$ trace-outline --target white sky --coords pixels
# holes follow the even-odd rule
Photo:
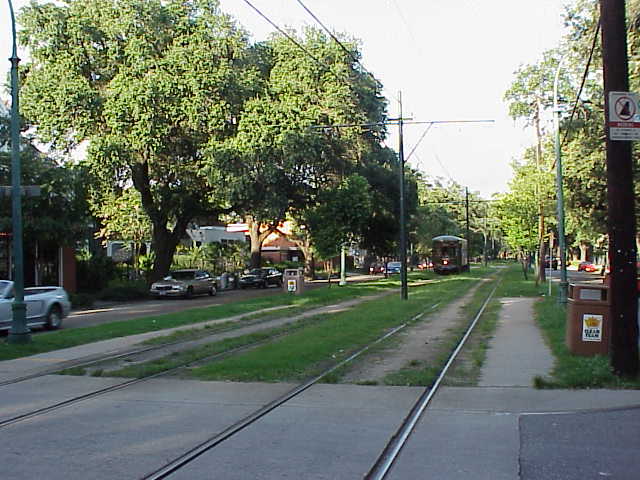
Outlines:
[[[459,125],[434,125],[408,162],[429,174],[452,179],[485,197],[504,190],[511,175],[510,162],[527,146],[533,143],[532,132],[525,132],[509,118],[502,98],[513,79],[513,73],[521,64],[537,62],[544,50],[555,47],[562,35],[562,0],[301,0],[327,27],[339,32],[345,32],[361,40],[364,66],[383,83],[389,103],[389,114],[394,116],[398,114],[397,92],[402,91],[404,116],[423,121],[493,119],[495,124]],[[314,21],[295,0],[249,0],[277,25],[298,28],[305,25],[314,25]],[[273,28],[242,0],[220,0],[222,10],[233,15],[253,36],[256,41],[265,39]],[[11,32],[8,3],[4,0],[0,5],[0,59],[8,59],[11,53]],[[406,156],[413,149],[427,126],[421,125],[406,125],[404,134]],[[397,150],[397,127],[390,127],[389,146]],[[7,60],[0,72],[4,81],[11,64]],[[16,11],[29,1],[13,0]]]

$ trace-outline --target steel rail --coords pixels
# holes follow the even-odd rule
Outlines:
[[[132,379],[71,398],[0,421],[0,429],[39,416],[88,400],[141,383],[170,374],[187,366],[199,363],[214,361],[260,346],[282,336],[288,333],[277,333],[264,339],[241,346],[203,358],[186,362],[171,368],[145,377]],[[188,341],[167,344],[140,349],[132,353],[123,353],[76,365],[76,367],[90,365],[104,361],[128,356],[138,353],[142,353],[182,343],[188,343]],[[28,378],[24,376],[24,380],[31,378],[36,378],[43,375],[35,374]],[[416,320],[427,311],[411,319],[408,323]],[[259,324],[263,322],[257,322],[253,324]],[[68,364],[65,368],[71,368]],[[62,368],[55,371],[63,370]],[[227,329],[231,331],[234,329]]]
[[[109,386],[44,407],[0,421],[0,429],[35,417],[39,416],[94,398],[113,392],[169,374],[197,362],[212,361],[229,356],[270,341],[272,336],[264,340],[241,346],[236,348],[194,361],[189,361],[166,370],[147,376],[140,378],[131,379],[118,384]]]
[[[57,373],[72,368],[78,368],[87,367],[96,364],[145,353],[192,342],[195,339],[191,339],[181,340],[150,346],[136,348],[120,349],[115,353],[99,354],[95,354],[72,360],[67,361],[50,368],[46,368],[34,373],[6,380],[0,382],[1,387]],[[224,321],[232,323],[238,323],[238,325],[231,325],[227,328],[223,328],[200,338],[202,339],[220,334],[229,332],[243,328],[248,326],[259,325],[264,322],[270,321],[270,319],[253,321],[241,324],[239,322],[245,318],[255,315],[266,314],[282,309],[293,308],[289,305],[283,306],[273,307],[253,312],[249,312],[235,316],[235,320],[229,320],[224,318],[212,320],[213,321]],[[208,321],[197,323],[185,326],[195,330],[202,327]]]
[[[451,355],[441,372],[432,386],[423,392],[414,405],[409,413],[369,471],[364,477],[365,480],[383,480],[394,464],[400,453],[421,417],[437,391],[452,364],[463,347],[493,296],[500,282],[500,278],[484,302],[464,335]]]
[[[305,391],[325,377],[352,361],[366,351],[397,333],[418,320],[429,311],[435,309],[440,303],[436,303],[410,319],[406,322],[396,327],[372,342],[358,350],[349,356],[321,373],[317,376],[294,388],[222,431],[199,444],[155,471],[143,477],[142,480],[160,480],[166,478],[200,456],[251,425],[269,413]]]

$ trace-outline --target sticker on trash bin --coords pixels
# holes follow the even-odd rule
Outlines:
[[[603,315],[589,314],[584,314],[583,318],[582,341],[589,342],[602,342],[602,337]]]
[[[579,298],[585,300],[601,300],[601,290],[597,289],[587,289],[581,288],[580,291]]]
[[[287,281],[287,288],[288,292],[295,292],[296,290],[296,279],[290,279],[288,280]]]

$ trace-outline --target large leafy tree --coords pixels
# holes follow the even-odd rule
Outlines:
[[[509,185],[510,189],[508,193],[500,195],[495,205],[495,210],[501,223],[501,228],[507,243],[512,249],[525,255],[535,250],[539,242],[538,233],[538,222],[540,199],[544,198],[548,209],[549,204],[548,199],[552,196],[553,180],[551,172],[546,168],[540,169],[537,163],[536,156],[534,149],[530,149],[526,152],[524,161],[513,165],[514,176]]]
[[[84,190],[86,176],[82,168],[71,165],[63,165],[50,156],[45,155],[36,148],[30,138],[22,136],[20,151],[22,173],[21,184],[40,186],[40,194],[36,196],[26,196],[22,198],[23,232],[26,248],[34,251],[36,242],[71,246],[89,230],[90,218]],[[9,133],[9,116],[0,113],[0,185],[11,185],[11,160],[8,147],[10,142]],[[0,232],[12,232],[12,222],[11,201],[5,201],[0,204]]]
[[[31,61],[26,65],[23,81],[22,102],[24,114],[37,128],[38,135],[55,148],[70,149],[82,142],[89,142],[86,163],[93,176],[91,194],[95,202],[110,202],[132,185],[139,193],[142,205],[152,224],[152,242],[156,257],[151,279],[158,278],[168,270],[177,244],[191,221],[200,216],[215,216],[227,206],[220,193],[206,152],[235,133],[234,120],[255,84],[257,71],[246,63],[247,41],[243,32],[227,17],[220,14],[216,0],[167,1],[109,0],[71,0],[58,4],[31,4],[22,11],[22,42],[29,48]]]
[[[372,198],[367,180],[357,174],[344,179],[336,188],[321,192],[318,203],[313,207],[305,211],[305,221],[316,250],[321,258],[328,259],[338,255],[342,246],[349,243],[355,243],[359,241],[372,211]]]
[[[378,83],[360,71],[354,60],[359,55],[354,43],[348,44],[352,52],[348,55],[333,41],[315,29],[306,29],[297,41],[304,51],[282,35],[276,35],[267,42],[256,46],[253,51],[263,74],[262,87],[258,95],[246,104],[239,122],[238,135],[227,143],[219,170],[226,172],[224,179],[238,212],[247,221],[251,242],[252,266],[259,266],[262,241],[288,216],[295,216],[299,225],[304,226],[304,213],[308,206],[314,207],[324,190],[336,188],[344,177],[351,174],[363,154],[380,135],[384,128],[363,131],[351,128],[322,130],[315,127],[326,125],[380,122],[383,118],[385,104],[379,93]]]

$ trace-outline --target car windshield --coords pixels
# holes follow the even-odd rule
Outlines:
[[[394,268],[402,266],[400,262],[389,262],[388,265],[390,268]]]
[[[175,280],[186,280],[193,279],[194,277],[194,272],[192,271],[175,271],[170,273],[169,277]]]
[[[254,269],[248,272],[249,275],[259,275],[263,274],[263,270],[259,269]]]

